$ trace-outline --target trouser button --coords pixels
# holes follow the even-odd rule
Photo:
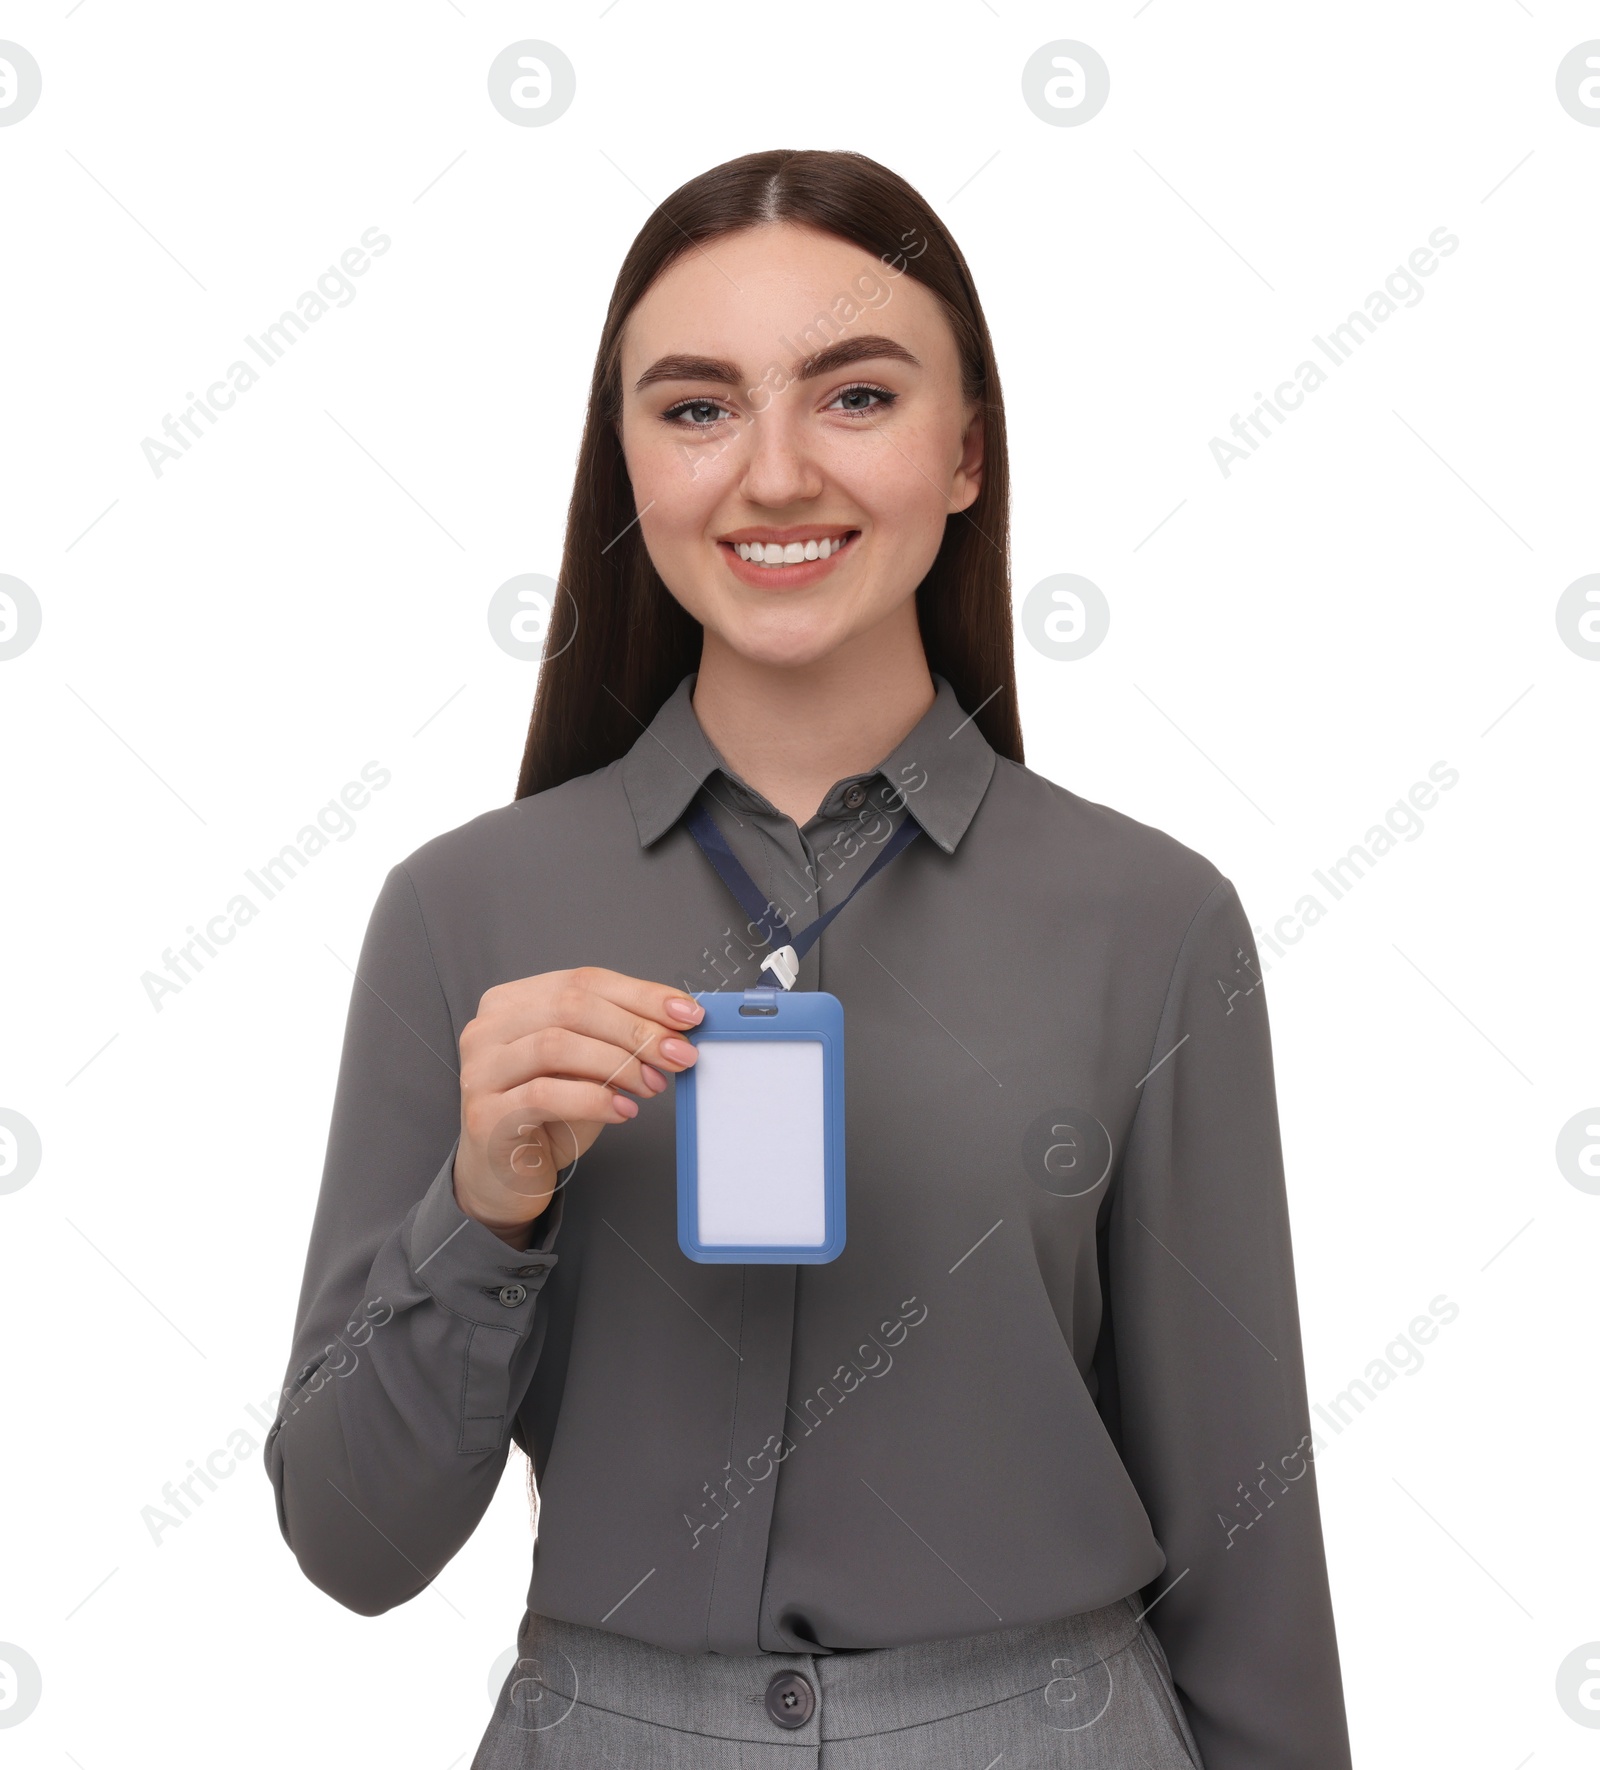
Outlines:
[[[783,1671],[774,1675],[768,1686],[765,1697],[765,1709],[771,1720],[780,1728],[795,1729],[805,1726],[815,1713],[816,1700],[812,1686],[802,1674],[794,1671]]]

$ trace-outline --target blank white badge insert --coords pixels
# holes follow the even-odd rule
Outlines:
[[[824,1242],[826,1186],[823,1047],[817,1039],[706,1040],[700,1041],[694,1075],[699,1239],[704,1246],[819,1246]]]

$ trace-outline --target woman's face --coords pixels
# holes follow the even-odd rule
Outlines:
[[[747,229],[686,252],[654,283],[629,316],[622,339],[622,444],[649,555],[667,588],[712,636],[751,661],[788,667],[816,663],[906,604],[937,555],[949,513],[968,508],[980,489],[981,425],[962,395],[956,339],[935,296],[908,275],[894,273],[869,252],[831,235],[781,222]]]

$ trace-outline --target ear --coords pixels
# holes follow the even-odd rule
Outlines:
[[[961,456],[952,480],[949,509],[952,513],[966,510],[977,499],[982,485],[984,442],[983,410],[980,405],[974,409],[963,439]]]

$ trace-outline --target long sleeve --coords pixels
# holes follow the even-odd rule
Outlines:
[[[1182,937],[1106,1228],[1105,1262],[1112,1336],[1103,1400],[1113,1431],[1168,1561],[1143,1597],[1208,1770],[1349,1770],[1350,1752],[1316,1488],[1266,1000],[1248,921],[1232,883],[1223,877],[1201,904]]]
[[[352,992],[323,1175],[310,1241],[286,1381],[263,1457],[276,1491],[280,1528],[308,1578],[350,1609],[372,1616],[407,1600],[426,1586],[468,1538],[489,1504],[507,1455],[511,1422],[530,1381],[545,1329],[539,1296],[552,1265],[566,1194],[560,1189],[535,1227],[534,1246],[520,1253],[459,1209],[452,1176],[460,1108],[456,1028],[433,962],[421,905],[406,867],[396,866],[384,882],[369,923]]]

